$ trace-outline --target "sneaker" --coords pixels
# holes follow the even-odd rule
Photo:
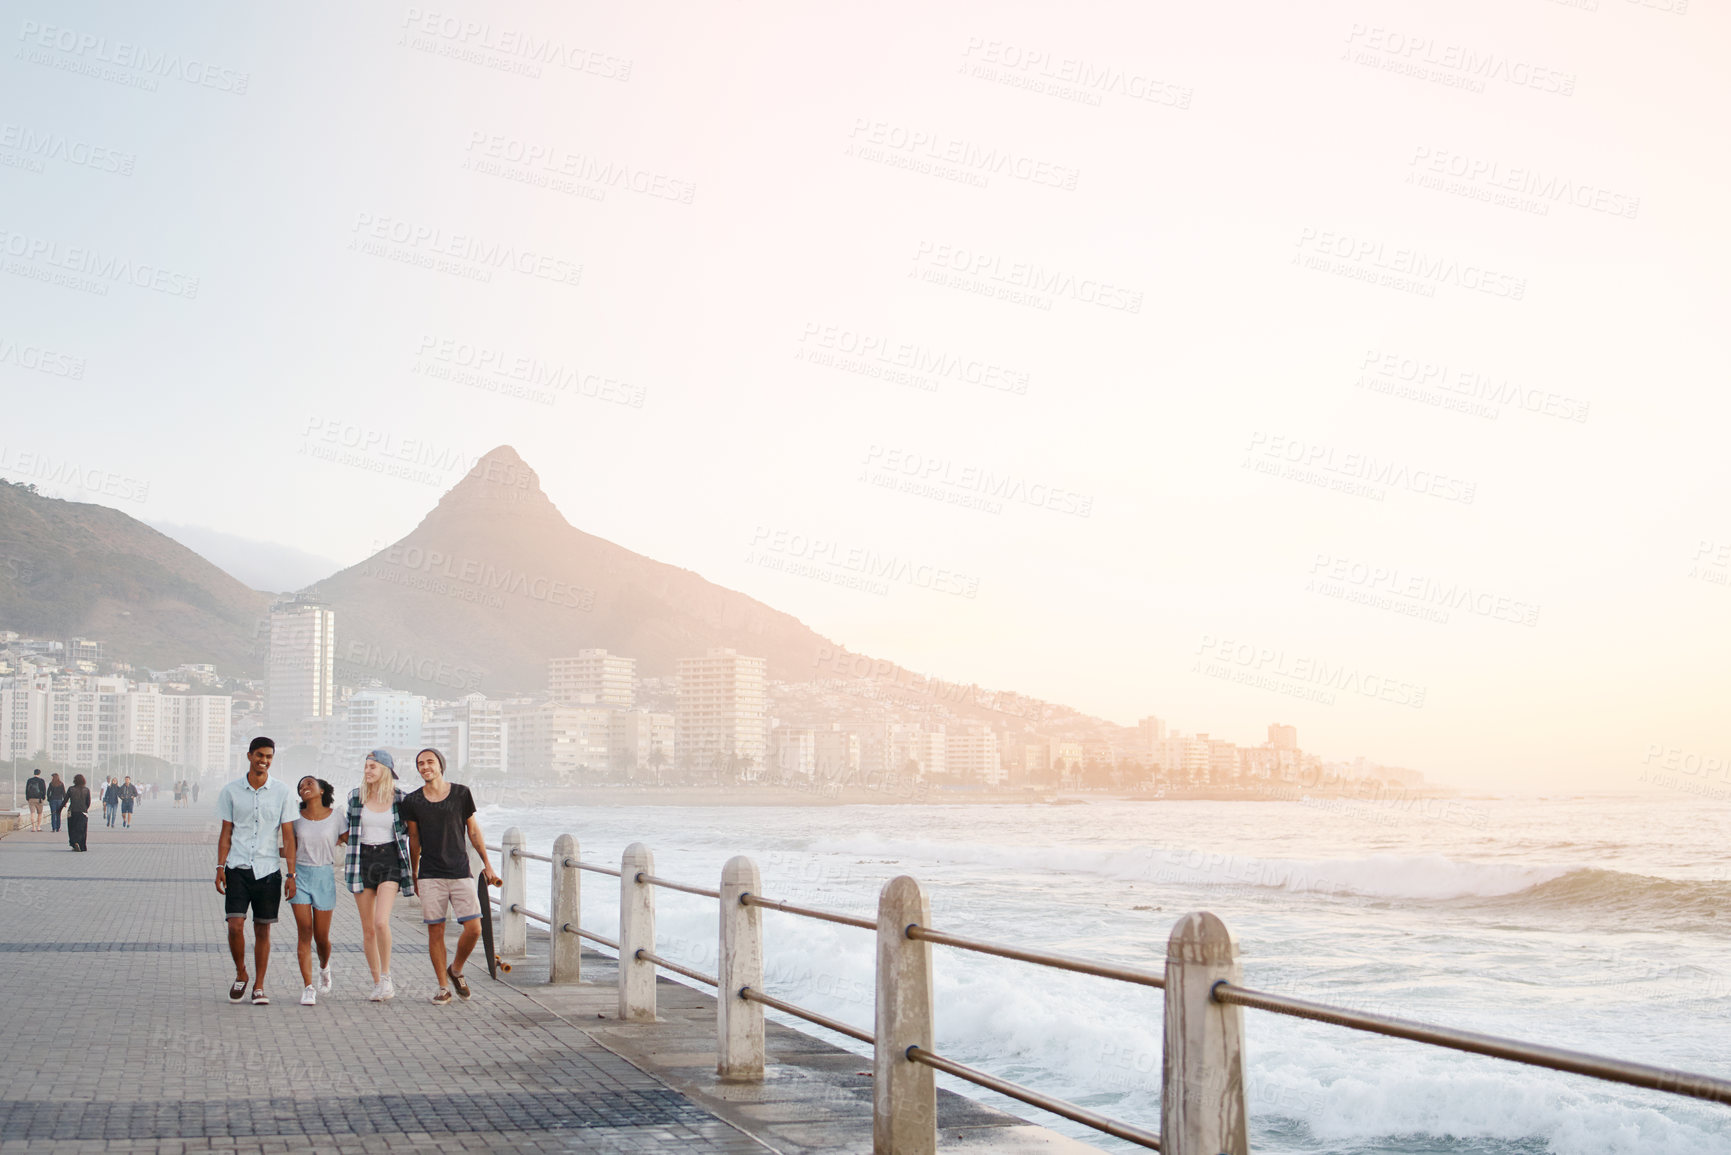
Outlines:
[[[368,997],[370,1001],[382,1001],[382,996],[383,985],[382,981],[376,981],[372,990]]]
[[[300,1005],[307,1006],[311,1006],[316,1005],[316,994],[314,986],[308,984],[304,989],[300,999]]]
[[[394,999],[395,993],[394,984],[388,972],[382,978],[380,984],[380,1001]]]
[[[448,988],[440,987],[430,1000],[435,1005],[442,1006],[449,1005],[452,1001],[452,993]]]
[[[331,992],[333,984],[333,980],[331,968],[329,966],[320,968],[319,972],[318,989],[318,993],[327,994]]]

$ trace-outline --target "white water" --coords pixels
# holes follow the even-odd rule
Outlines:
[[[939,929],[1159,969],[1171,923],[1189,909],[1215,910],[1238,934],[1247,984],[1364,1009],[1708,1073],[1731,1075],[1731,807],[1692,799],[1600,798],[1483,801],[1436,815],[1394,808],[1283,803],[1095,803],[1067,807],[967,806],[499,808],[481,813],[490,841],[514,824],[543,852],[559,832],[576,833],[586,860],[616,866],[624,845],[641,839],[655,850],[657,874],[713,887],[726,858],[744,852],[759,864],[767,897],[873,916],[878,888],[893,875],[911,873],[928,888]],[[1252,1147],[1259,1152],[1712,1155],[1731,1153],[1731,1109],[1247,1010]],[[1159,992],[936,947],[938,1049],[953,1058],[1158,1130],[1161,1026]],[[869,1030],[873,1003],[871,935],[863,931],[766,913],[767,988],[773,993]],[[713,974],[717,917],[713,899],[658,892],[659,952]],[[617,886],[610,877],[584,875],[583,923],[610,938],[617,931]],[[998,1105],[1109,1149],[1126,1145],[1000,1099]],[[530,902],[546,902],[547,875],[533,863]],[[950,1079],[952,1089],[993,1099]]]

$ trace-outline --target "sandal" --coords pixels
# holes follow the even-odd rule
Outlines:
[[[245,997],[248,984],[248,980],[243,978],[232,983],[229,989],[229,998],[231,1002],[241,1002]]]
[[[261,989],[255,988],[252,993],[251,1001],[253,1005],[258,1006],[269,1005],[269,999],[265,992]]]
[[[447,965],[446,972],[457,995],[467,1001],[471,996],[470,990],[462,976],[455,973]]]

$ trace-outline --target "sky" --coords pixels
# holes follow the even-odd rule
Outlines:
[[[511,444],[574,526],[759,598],[851,647],[944,678],[1018,690],[1127,723],[1153,713],[1177,727],[1253,745],[1273,720],[1297,725],[1305,749],[1404,766],[1468,787],[1631,788],[1665,760],[1730,763],[1731,548],[1726,255],[1731,19],[1719,6],[1663,0],[1198,5],[497,3],[235,5],[5,2],[0,94],[0,474],[213,541],[243,539],[349,565],[406,533],[481,453]]]

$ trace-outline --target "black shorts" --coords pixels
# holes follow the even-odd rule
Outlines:
[[[397,842],[390,843],[373,845],[363,844],[360,849],[360,876],[364,889],[376,890],[381,883],[394,882],[401,888],[406,879]]]
[[[283,876],[280,870],[261,878],[255,878],[250,868],[227,868],[225,872],[225,913],[227,918],[245,918],[250,904],[254,922],[268,924],[277,921],[283,886]]]

